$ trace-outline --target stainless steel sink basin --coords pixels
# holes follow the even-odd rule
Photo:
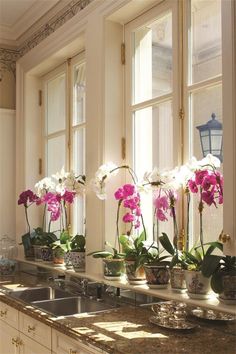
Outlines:
[[[56,316],[65,316],[82,313],[91,312],[97,312],[107,310],[115,308],[109,304],[95,301],[88,298],[82,297],[70,297],[72,298],[56,299],[48,301],[38,301],[33,303],[36,307]]]
[[[59,289],[55,289],[51,287],[36,287],[38,288],[33,288],[21,290],[17,290],[11,291],[8,294],[12,297],[19,299],[25,302],[30,303],[36,301],[49,300],[53,299],[71,297],[71,294],[63,290]]]

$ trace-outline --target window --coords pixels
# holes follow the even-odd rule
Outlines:
[[[131,22],[126,26],[125,33],[127,52],[126,82],[127,132],[132,132],[132,136],[128,133],[132,142],[129,146],[129,159],[139,177],[142,177],[145,171],[151,171],[155,166],[161,171],[170,169],[185,162],[193,155],[198,159],[203,158],[198,126],[207,123],[213,113],[222,123],[222,75],[221,26],[221,0],[189,0],[185,2],[181,2],[182,10],[176,2],[166,0],[157,6]],[[210,215],[213,220],[215,226],[214,230],[210,229],[210,225],[204,224],[205,238],[209,241],[215,240],[222,230],[222,208],[211,207],[204,211],[205,221]],[[142,201],[149,237],[152,233],[152,196],[145,196]],[[199,238],[198,211],[194,202],[191,209],[191,245]],[[173,236],[173,227],[171,221],[161,223],[160,230]],[[184,216],[180,207],[177,213],[181,227],[184,228]],[[181,122],[181,112],[184,112],[184,123]]]
[[[66,171],[73,170],[76,175],[80,175],[85,174],[85,128],[86,124],[85,113],[85,62],[81,55],[75,57],[43,77],[44,97],[44,133],[45,176],[49,176],[59,171],[64,167]],[[85,198],[77,198],[70,213],[70,220],[73,233],[84,233],[85,207]]]

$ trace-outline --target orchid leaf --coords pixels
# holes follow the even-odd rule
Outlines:
[[[210,255],[206,255],[203,260],[201,270],[203,275],[208,278],[214,274],[218,267],[222,258],[221,256]]]
[[[170,254],[174,256],[175,252],[175,251],[169,239],[169,238],[166,233],[162,233],[162,236],[159,237],[159,240],[164,249]]]

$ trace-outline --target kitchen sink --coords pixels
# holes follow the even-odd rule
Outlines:
[[[72,297],[68,298],[63,298],[46,301],[37,301],[32,304],[42,310],[44,310],[49,313],[56,316],[65,316],[82,313],[93,312],[106,311],[104,310],[115,309],[112,305],[94,300],[84,297]]]
[[[11,297],[19,299],[25,302],[30,303],[36,301],[48,300],[60,298],[65,298],[73,296],[69,293],[61,289],[55,289],[51,287],[36,287],[38,288],[33,288],[21,290],[15,290],[11,291],[7,294],[11,296]]]

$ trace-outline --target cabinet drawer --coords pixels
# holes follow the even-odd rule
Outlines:
[[[46,348],[51,349],[51,328],[43,323],[40,322],[31,317],[20,312],[19,315],[19,331],[29,337],[33,340],[37,341],[39,343],[43,344]]]
[[[20,334],[20,354],[51,354],[51,350],[48,349],[42,346],[41,344],[37,343],[33,340],[23,334]]]
[[[0,302],[0,319],[16,329],[18,329],[18,318],[19,314],[18,310],[15,309],[2,302]]]
[[[87,346],[70,338],[70,337],[66,336],[55,330],[52,330],[52,349],[53,353],[60,354],[100,354],[104,351],[88,346]]]

